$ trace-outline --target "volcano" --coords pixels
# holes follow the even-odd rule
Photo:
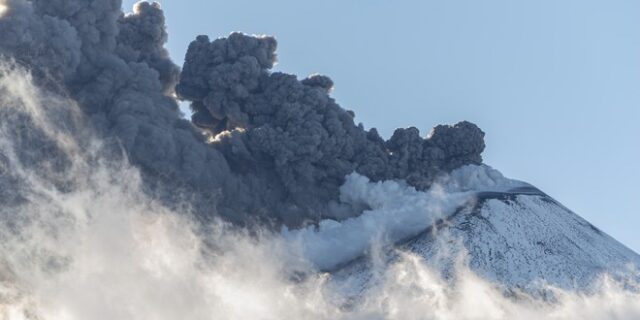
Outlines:
[[[201,34],[189,45],[182,68],[174,64],[164,46],[168,39],[163,10],[158,3],[138,2],[130,14],[123,13],[121,0],[0,0],[0,319],[406,319],[399,310],[423,310],[426,319],[483,318],[471,310],[450,307],[484,298],[487,291],[500,306],[511,306],[497,316],[489,310],[486,318],[513,318],[521,310],[535,309],[515,298],[525,296],[538,303],[559,302],[547,309],[570,307],[592,291],[597,302],[588,305],[606,309],[607,295],[613,292],[635,317],[640,314],[638,276],[639,256],[532,185],[506,177],[483,162],[485,132],[469,121],[435,126],[426,134],[415,127],[399,128],[387,139],[356,121],[355,112],[342,108],[331,95],[334,81],[317,73],[303,78],[272,70],[277,61],[275,37],[235,32],[213,40]],[[457,279],[467,279],[470,270],[482,294],[459,287]],[[593,285],[606,276],[618,285],[612,292]],[[420,275],[434,269],[438,277],[406,281],[406,276]],[[191,119],[184,118],[178,102],[190,104]],[[390,301],[410,307],[390,310]],[[564,295],[547,295],[561,289]],[[584,314],[582,308],[570,314]]]
[[[499,191],[489,186],[474,186],[473,193],[464,205],[459,206],[447,216],[437,220],[425,230],[416,235],[409,236],[385,251],[384,262],[391,265],[401,253],[411,253],[423,259],[424,263],[438,269],[444,277],[452,277],[455,273],[456,263],[463,263],[480,276],[497,285],[507,292],[525,292],[531,294],[544,294],[547,287],[588,292],[601,275],[606,274],[623,282],[634,283],[637,279],[637,271],[640,264],[640,255],[625,246],[534,186],[514,180],[511,185]],[[376,268],[380,268],[380,262],[374,263],[370,257],[362,256],[332,270],[337,282],[349,282],[351,293],[364,291],[375,283]]]

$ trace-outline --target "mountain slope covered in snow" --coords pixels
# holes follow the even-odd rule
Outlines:
[[[637,269],[640,264],[640,256],[562,205],[557,201],[536,188],[521,182],[501,178],[497,180],[475,179],[479,176],[487,177],[487,172],[496,176],[497,172],[485,166],[463,168],[452,173],[457,188],[466,190],[467,197],[463,205],[443,213],[442,217],[433,221],[427,229],[417,234],[412,234],[390,246],[389,242],[380,244],[383,249],[373,255],[365,255],[342,264],[332,270],[333,280],[337,283],[349,283],[345,288],[353,295],[375,285],[377,272],[396,261],[402,253],[410,253],[421,257],[425,264],[439,270],[446,277],[454,277],[457,265],[467,266],[479,276],[508,291],[523,291],[529,293],[541,293],[547,286],[585,292],[605,274],[619,281],[637,281]]]

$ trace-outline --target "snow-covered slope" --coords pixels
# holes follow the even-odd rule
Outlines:
[[[453,239],[462,239],[464,246],[469,253],[469,264],[472,269],[488,279],[510,286],[526,287],[538,280],[543,280],[550,284],[564,288],[584,288],[593,283],[593,277],[606,273],[617,275],[640,265],[640,256],[598,229],[548,196],[542,195],[491,195],[483,200],[481,204],[473,209],[456,215],[449,220],[445,229]],[[409,250],[419,253],[427,259],[434,256],[435,238],[431,233],[413,239],[405,245]]]
[[[445,277],[454,275],[456,264],[462,263],[483,278],[510,291],[540,292],[546,285],[571,290],[588,290],[595,280],[605,274],[623,281],[627,277],[635,278],[637,268],[640,264],[640,256],[571,211],[549,196],[529,184],[504,178],[500,173],[486,166],[468,166],[456,171],[438,187],[427,193],[421,193],[400,184],[384,186],[390,182],[374,184],[351,177],[343,190],[343,200],[364,202],[371,208],[360,217],[339,223],[326,221],[317,228],[284,233],[288,237],[297,236],[302,243],[307,258],[321,268],[329,269],[336,284],[349,283],[345,288],[355,295],[373,285],[380,270],[397,259],[400,252],[410,252],[423,258],[426,263],[441,271]],[[360,190],[357,195],[349,190]]]
[[[529,195],[513,193],[485,193],[476,203],[458,211],[452,216],[426,231],[399,245],[398,249],[411,252],[423,257],[426,263],[440,269],[445,275],[452,270],[458,258],[462,258],[467,265],[481,277],[507,289],[519,289],[529,292],[536,292],[548,285],[565,289],[588,290],[597,278],[605,274],[623,279],[635,273],[635,269],[640,265],[640,256],[546,195]],[[355,293],[369,287],[376,271],[370,258],[363,257],[334,272],[334,278],[338,281],[350,281]],[[396,257],[396,251],[390,251],[386,262],[392,262]]]

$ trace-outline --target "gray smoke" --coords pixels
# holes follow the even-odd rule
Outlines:
[[[336,198],[338,188],[346,174],[356,171],[375,180],[402,179],[421,189],[428,188],[437,174],[471,163],[481,163],[481,153],[484,149],[483,132],[470,122],[462,122],[454,126],[437,126],[428,139],[421,138],[417,128],[397,129],[390,141],[384,141],[375,130],[366,131],[363,126],[354,124],[354,114],[341,108],[329,95],[334,82],[326,76],[314,75],[300,81],[293,75],[270,71],[276,60],[276,40],[271,37],[255,37],[233,32],[229,37],[211,41],[205,36],[200,36],[190,45],[181,77],[176,91],[180,98],[192,101],[193,123],[206,130],[215,138],[214,146],[221,150],[235,172],[251,172],[251,176],[259,176],[267,172],[277,179],[271,183],[280,183],[289,199],[299,207],[305,204],[314,204],[304,210],[311,212],[321,204]]]
[[[299,81],[295,75],[269,71],[276,61],[276,39],[265,36],[253,36],[237,33],[212,41],[201,35],[190,45],[182,71],[172,63],[164,46],[167,40],[164,16],[159,4],[143,2],[137,3],[132,14],[123,15],[120,0],[0,0],[8,8],[0,20],[0,54],[27,68],[44,88],[68,96],[77,102],[92,130],[104,140],[113,142],[111,151],[116,155],[121,148],[130,161],[141,169],[149,192],[170,204],[189,194],[195,211],[202,217],[222,216],[233,222],[244,225],[256,222],[296,226],[325,217],[343,218],[359,212],[338,202],[338,189],[347,174],[355,171],[373,180],[402,179],[420,189],[428,188],[437,176],[463,165],[481,163],[484,133],[473,124],[466,122],[434,128],[428,137],[422,137],[416,128],[398,129],[388,141],[381,138],[375,129],[365,130],[363,125],[354,123],[354,113],[341,108],[329,94],[334,82],[326,76],[314,75]],[[176,99],[172,97],[174,89],[180,99],[191,101],[192,122],[181,119]],[[24,152],[48,138],[35,136],[25,140]],[[81,141],[84,135],[77,127],[70,126],[65,129]],[[32,163],[39,163],[38,157],[49,158],[57,153],[52,152],[33,155]],[[13,122],[16,127],[35,125],[25,121]],[[65,117],[62,111],[51,117]]]

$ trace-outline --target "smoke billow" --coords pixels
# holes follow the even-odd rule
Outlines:
[[[234,33],[227,37],[211,41],[205,36],[201,36],[189,46],[184,67],[176,91],[180,98],[192,101],[193,124],[206,130],[214,139],[213,146],[222,151],[233,171],[253,181],[250,185],[261,185],[260,189],[277,187],[282,193],[270,201],[289,203],[295,206],[292,210],[306,212],[321,218],[321,212],[329,211],[325,204],[337,198],[338,190],[346,175],[355,171],[374,180],[404,179],[420,189],[427,189],[438,175],[466,164],[478,164],[482,162],[480,154],[484,149],[483,132],[470,122],[462,122],[454,126],[437,126],[428,138],[422,138],[416,128],[398,129],[389,141],[384,141],[374,129],[367,131],[360,125],[355,125],[353,112],[342,109],[329,95],[334,82],[326,76],[316,75],[300,80],[293,75],[270,71],[276,61],[276,39],[267,36],[257,37]]]
[[[523,293],[516,298],[504,296],[502,288],[479,278],[462,263],[448,279],[418,258],[406,252],[375,274],[374,285],[357,295],[342,290],[348,285],[317,269],[334,265],[424,229],[444,212],[467,200],[466,192],[454,193],[431,187],[451,170],[470,164],[481,164],[484,132],[467,121],[451,126],[436,126],[426,138],[416,128],[398,129],[388,141],[354,121],[354,113],[343,109],[329,95],[334,82],[319,74],[300,80],[293,75],[270,71],[276,61],[276,39],[237,33],[212,41],[201,35],[190,45],[182,71],[170,59],[164,46],[167,40],[164,15],[158,3],[139,2],[131,14],[123,14],[120,0],[0,0],[0,251],[0,319],[416,319],[539,318],[570,319],[633,318],[640,315],[637,292],[605,278],[590,295],[553,288],[555,304]],[[192,121],[182,120],[176,98],[191,101]],[[419,215],[402,203],[431,208]],[[272,225],[292,228],[274,233]],[[310,221],[319,225],[294,230]],[[377,236],[388,237],[387,243],[377,243]],[[300,244],[301,253],[291,247]]]
[[[428,188],[436,176],[463,165],[481,162],[481,153],[484,149],[483,132],[471,123],[435,127],[429,138],[421,138],[417,129],[398,129],[389,141],[384,141],[374,129],[367,131],[361,125],[354,125],[354,114],[341,108],[329,95],[333,82],[325,76],[314,75],[300,81],[293,75],[269,71],[275,62],[275,38],[250,36],[238,33],[211,42],[203,35],[190,45],[183,72],[170,61],[163,46],[167,40],[163,14],[159,5],[142,2],[136,5],[132,14],[123,15],[118,0],[93,1],[4,1],[7,9],[0,23],[0,52],[30,70],[41,84],[68,95],[79,104],[95,130],[105,139],[111,139],[121,144],[131,162],[140,167],[150,188],[166,199],[174,199],[180,192],[193,194],[204,218],[219,215],[241,225],[259,221],[296,226],[328,216],[338,217],[358,214],[338,202],[338,189],[347,174],[355,171],[374,180],[404,179],[420,189]],[[170,96],[179,77],[176,92],[180,98],[192,101],[194,126],[180,117],[176,101]]]

